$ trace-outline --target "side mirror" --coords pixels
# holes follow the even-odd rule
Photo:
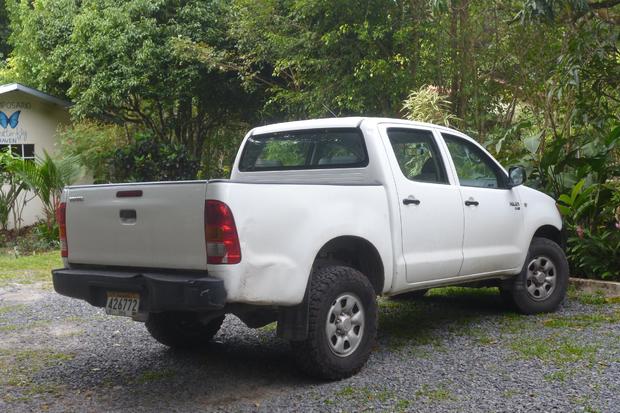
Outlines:
[[[526,172],[524,166],[514,166],[509,169],[509,181],[508,185],[510,189],[511,188],[524,184],[526,180]]]

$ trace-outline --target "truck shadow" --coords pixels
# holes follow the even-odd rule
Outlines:
[[[504,318],[514,316],[503,303],[496,288],[483,288],[479,289],[450,287],[432,290],[424,297],[410,300],[388,299],[381,299],[379,307],[379,343],[391,347],[414,346],[418,345],[439,344],[449,334],[465,335],[470,334],[477,323],[486,320],[495,322]]]
[[[273,394],[317,383],[299,373],[295,366],[287,343],[276,338],[273,331],[252,330],[244,326],[240,320],[232,316],[227,318],[221,333],[216,336],[214,342],[202,349],[181,351],[167,348],[150,337],[143,325],[136,323],[125,323],[127,341],[115,342],[103,334],[84,337],[79,347],[85,349],[75,353],[75,357],[43,371],[35,379],[36,384],[47,384],[51,381],[73,393],[90,394],[97,400],[98,410],[107,411],[126,408],[128,401],[146,411],[170,408],[193,411],[200,406],[212,408],[239,403],[252,405]],[[103,324],[106,329],[118,328],[109,325]],[[107,323],[118,321],[108,318]]]
[[[98,335],[86,337],[83,346],[89,349],[89,354],[78,354],[74,359],[54,368],[45,375],[66,386],[94,392],[103,409],[112,410],[122,407],[123,400],[135,400],[143,408],[159,408],[169,402],[180,409],[201,406],[217,407],[259,403],[272,395],[285,393],[297,388],[317,385],[321,383],[306,377],[296,369],[288,343],[278,339],[273,329],[253,330],[247,328],[235,317],[228,317],[222,330],[210,345],[198,351],[181,351],[169,349],[155,342],[140,324],[128,324],[132,331],[131,340],[120,345],[105,341]],[[413,301],[401,301],[380,299],[379,312],[378,352],[389,352],[404,346],[415,349],[440,344],[452,334],[468,334],[482,322],[495,322],[508,314],[500,299],[496,289],[475,290],[459,288],[431,291],[429,296]],[[183,395],[183,403],[179,405],[179,394]],[[97,345],[87,340],[98,340]],[[361,375],[373,373],[362,371]]]

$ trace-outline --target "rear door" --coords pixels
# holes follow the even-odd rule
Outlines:
[[[387,125],[381,129],[387,137],[392,149],[388,154],[394,169],[393,173],[399,199],[402,230],[402,244],[405,263],[407,282],[411,283],[434,280],[457,276],[462,263],[462,247],[464,218],[461,197],[458,187],[454,185],[448,173],[435,136],[432,129],[399,125],[391,126]]]
[[[98,185],[69,188],[67,196],[67,234],[70,264],[105,265],[181,269],[206,270],[206,256],[204,222],[204,212],[206,188],[206,181],[158,183],[123,185]]]
[[[458,176],[465,212],[465,225],[463,245],[463,264],[460,275],[468,275],[497,272],[514,269],[522,265],[522,255],[519,244],[523,231],[523,218],[518,191],[509,189],[507,183],[507,176],[500,166],[478,145],[465,138],[441,132],[450,153],[454,168]]]

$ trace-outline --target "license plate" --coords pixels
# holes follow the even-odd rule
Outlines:
[[[140,297],[138,293],[122,292],[107,292],[107,303],[105,309],[107,315],[112,315],[131,317],[138,313]]]

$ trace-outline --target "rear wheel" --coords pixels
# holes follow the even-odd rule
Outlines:
[[[377,307],[375,291],[367,278],[361,273],[353,268],[342,266],[329,266],[317,270],[312,276],[309,294],[309,310],[308,317],[309,323],[308,336],[305,340],[291,342],[297,363],[303,371],[312,376],[323,379],[336,380],[352,376],[362,368],[368,359],[376,335],[377,325]]]
[[[224,320],[224,316],[220,316],[207,322],[203,322],[200,313],[184,312],[165,312],[161,313],[150,313],[145,325],[151,336],[164,345],[175,348],[190,348],[202,346],[208,343],[215,335],[219,330]]]
[[[568,285],[569,272],[568,265],[564,252],[555,242],[544,238],[534,238],[532,242],[523,268],[520,274],[501,288],[501,296],[508,304],[525,314],[531,314],[555,311],[564,299]]]

